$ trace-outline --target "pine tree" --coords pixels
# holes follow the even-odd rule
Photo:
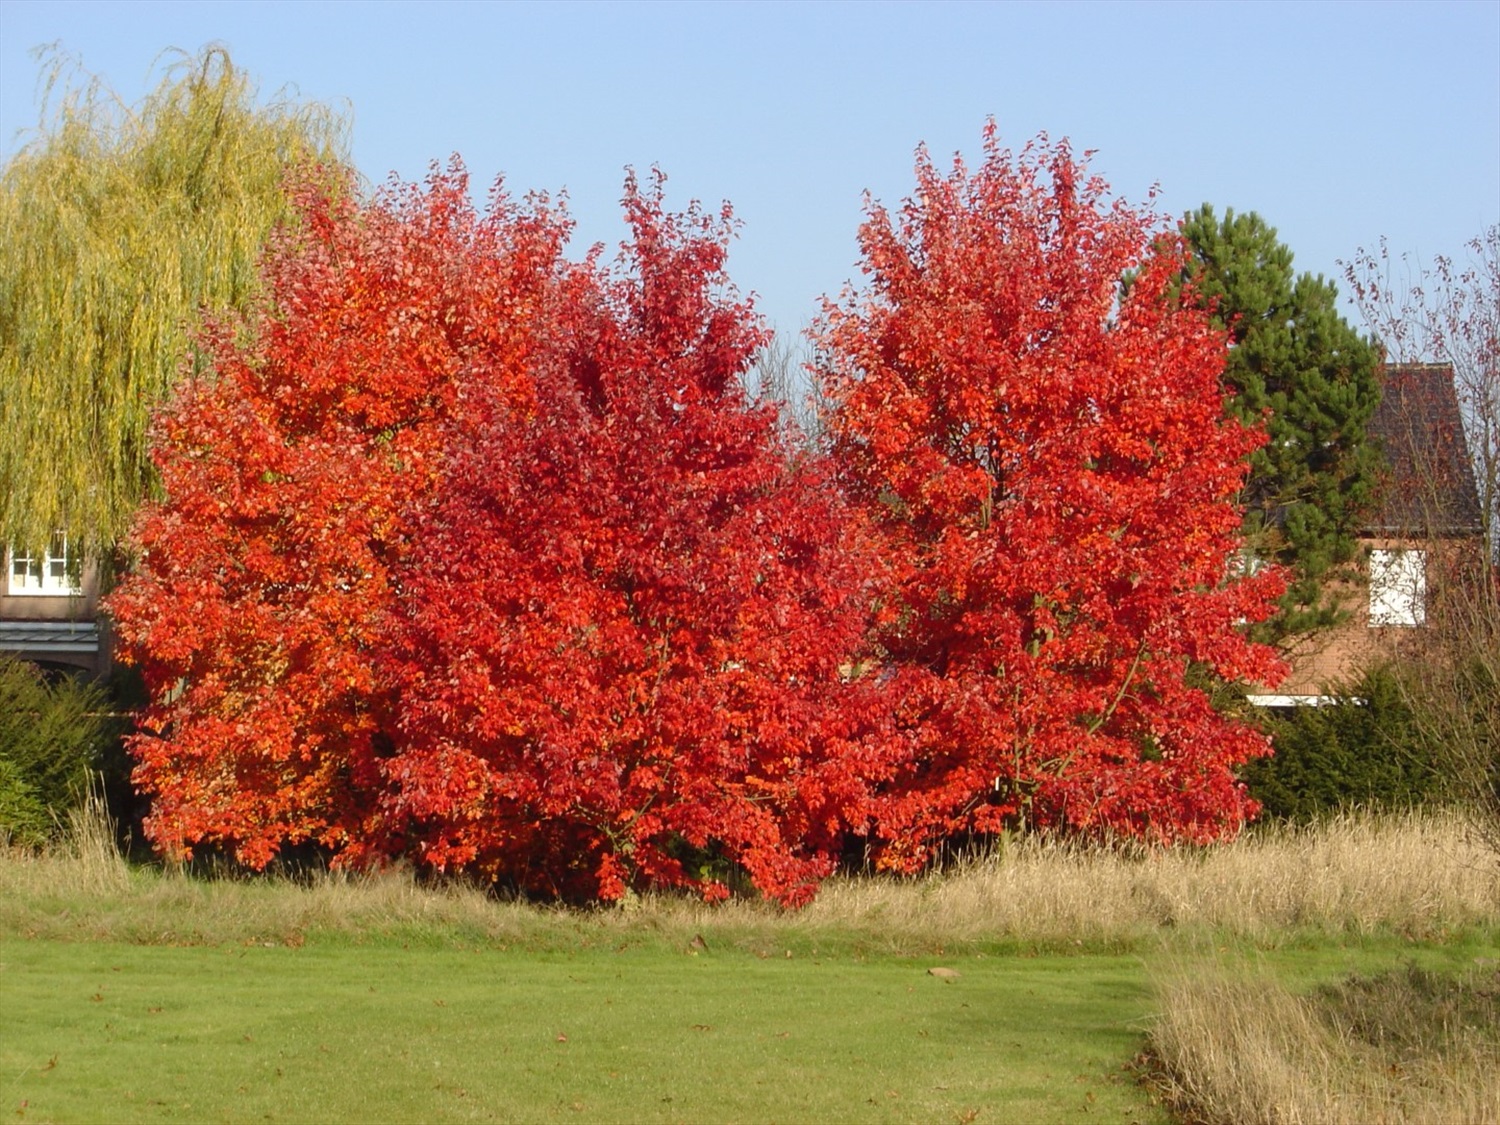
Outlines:
[[[40,552],[60,529],[82,553],[99,554],[121,539],[137,506],[153,485],[147,440],[151,414],[189,358],[189,328],[202,309],[246,308],[256,289],[257,261],[266,234],[290,213],[281,185],[289,165],[337,161],[345,149],[346,123],[320,104],[258,103],[255,86],[221,48],[210,48],[169,65],[158,88],[135,107],[127,107],[96,78],[49,100],[37,133],[0,171],[0,542]],[[69,84],[65,57],[54,61],[47,89]]]
[[[1192,256],[1193,294],[1231,333],[1233,342],[1224,379],[1233,391],[1231,410],[1244,422],[1265,418],[1270,441],[1252,455],[1252,470],[1243,494],[1246,537],[1259,559],[1284,565],[1289,582],[1278,615],[1261,627],[1265,639],[1281,641],[1330,625],[1342,615],[1331,581],[1353,556],[1359,522],[1378,484],[1381,464],[1378,449],[1366,439],[1366,426],[1379,400],[1378,351],[1337,313],[1337,287],[1320,275],[1294,274],[1292,252],[1257,214],[1226,211],[1221,222],[1209,204],[1186,216],[1181,229]]]

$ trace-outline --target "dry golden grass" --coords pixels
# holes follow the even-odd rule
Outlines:
[[[1162,1013],[1151,1030],[1151,1042],[1169,1103],[1186,1119],[1210,1125],[1333,1123],[1411,1123],[1492,1125],[1500,1119],[1500,1029],[1493,1018],[1500,1003],[1500,977],[1489,967],[1460,980],[1432,977],[1417,970],[1353,982],[1312,995],[1295,995],[1268,975],[1218,960],[1178,960],[1157,976]],[[1453,997],[1467,999],[1468,1012]]]
[[[1395,928],[1419,933],[1444,927],[1494,924],[1500,917],[1500,862],[1466,832],[1462,820],[1450,815],[1413,815],[1387,818],[1348,817],[1314,828],[1270,830],[1206,849],[1104,850],[1044,839],[1029,839],[949,873],[906,883],[843,879],[830,884],[803,916],[809,924],[840,923],[904,933],[925,932],[959,942],[1004,936],[1040,942],[1120,942],[1171,929],[1206,927],[1255,940],[1293,930],[1356,935]]]
[[[368,876],[323,873],[304,881],[274,876],[243,877],[190,875],[179,869],[133,868],[116,849],[111,828],[97,803],[76,814],[63,843],[47,851],[0,851],[0,935],[77,940],[114,940],[145,944],[215,944],[244,941],[301,942],[309,932],[352,936],[443,931],[461,939],[472,934],[498,940],[541,924],[543,913],[517,904],[500,903],[476,889],[458,883],[426,887],[403,871]]]
[[[302,881],[280,878],[203,878],[152,869],[131,869],[114,853],[99,817],[82,817],[67,846],[43,855],[13,852],[0,855],[0,933],[157,943],[297,940],[314,933],[357,940],[380,936],[549,946],[618,941],[690,941],[695,935],[757,951],[786,946],[854,944],[874,952],[911,952],[1009,942],[1047,947],[1128,947],[1166,935],[1207,931],[1269,945],[1306,935],[1334,936],[1397,932],[1415,937],[1500,925],[1500,862],[1467,834],[1459,817],[1433,814],[1376,819],[1351,817],[1312,829],[1263,831],[1214,848],[1106,850],[1041,838],[1021,840],[982,858],[916,879],[836,878],[807,909],[789,914],[761,901],[739,900],[712,908],[682,895],[646,895],[619,908],[588,911],[541,908],[500,900],[464,883],[426,884],[401,871],[361,876],[326,874]]]

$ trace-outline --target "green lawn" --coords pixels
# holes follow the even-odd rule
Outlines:
[[[823,959],[639,950],[559,954],[348,946],[174,948],[11,940],[0,942],[0,1066],[12,1121],[568,1120],[699,1121],[1162,1121],[1163,1116],[1124,1068],[1143,1044],[1142,1019],[1151,1005],[1140,959],[1124,956]],[[950,983],[925,973],[934,964],[952,965],[962,976]]]

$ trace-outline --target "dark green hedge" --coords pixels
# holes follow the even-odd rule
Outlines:
[[[1446,792],[1436,750],[1421,734],[1392,668],[1380,667],[1366,672],[1358,681],[1331,689],[1343,702],[1317,707],[1301,707],[1267,713],[1263,722],[1275,745],[1275,756],[1250,763],[1241,773],[1253,797],[1263,805],[1263,818],[1305,823],[1347,809],[1387,810],[1409,808],[1444,797]]]

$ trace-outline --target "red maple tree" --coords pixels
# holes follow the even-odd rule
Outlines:
[[[295,189],[300,221],[274,239],[263,262],[265,304],[245,323],[210,323],[199,337],[208,370],[185,380],[156,422],[153,451],[166,498],[142,509],[132,539],[139,563],[108,602],[128,659],[141,665],[151,700],[132,743],[135,785],[152,799],[145,832],[165,855],[186,856],[200,842],[225,847],[249,866],[263,866],[285,844],[311,841],[337,849],[368,834],[381,778],[377,755],[387,740],[389,694],[374,672],[370,650],[395,599],[415,513],[437,482],[445,422],[473,384],[524,402],[529,392],[528,357],[569,274],[560,257],[570,225],[539,196],[518,207],[498,191],[482,220],[467,199],[467,178],[457,162],[422,187],[393,185],[369,205],[357,205],[350,190],[314,176]]]
[[[688,885],[720,898],[731,869],[785,904],[806,902],[851,836],[871,834],[887,865],[913,868],[941,838],[1016,821],[1205,839],[1236,826],[1251,810],[1231,772],[1265,741],[1212,709],[1200,680],[1272,675],[1270,653],[1247,644],[1236,623],[1268,613],[1277,579],[1233,574],[1243,457],[1261,438],[1223,416],[1223,337],[1169,295],[1182,263],[1147,216],[1104,199],[1063,147],[1036,146],[1013,163],[989,135],[983,168],[944,177],[919,160],[920,193],[895,225],[877,207],[861,232],[873,291],[827,310],[821,331],[835,462],[787,444],[772,409],[748,403],[739,381],[766,333],[726,280],[730,213],[666,212],[660,182],[624,195],[631,235],[615,268],[563,258],[571,223],[542,196],[516,205],[498,190],[481,217],[458,164],[421,187],[393,185],[369,205],[311,183],[299,189],[300,220],[267,253],[264,306],[245,323],[211,323],[200,338],[207,365],[159,416],[155,450],[166,498],[142,511],[134,539],[141,563],[110,601],[129,658],[141,663],[153,699],[133,745],[153,843],[177,857],[206,842],[260,867],[286,845],[311,840],[352,864],[404,856],[437,869],[469,868],[533,893],[617,899],[633,884]]]
[[[386,665],[399,698],[400,749],[387,763],[383,811],[399,846],[436,867],[473,866],[534,893],[615,899],[632,884],[694,885],[708,898],[723,897],[727,872],[738,867],[760,891],[790,905],[805,901],[833,867],[845,834],[864,825],[876,742],[864,740],[857,708],[869,692],[843,684],[838,669],[861,642],[873,565],[859,554],[856,531],[820,460],[790,448],[777,431],[775,407],[749,404],[740,380],[768,333],[728,285],[723,265],[732,228],[729,213],[666,212],[660,177],[645,191],[630,180],[623,203],[631,232],[615,271],[597,271],[591,291],[555,329],[553,352],[533,365],[536,400],[519,410],[501,395],[475,401],[455,431],[437,503],[421,517]]]
[[[1153,215],[1106,198],[1107,187],[1062,145],[1040,138],[1015,157],[1001,148],[991,123],[981,165],[972,173],[958,160],[945,176],[919,151],[916,192],[894,217],[872,204],[860,233],[868,288],[826,305],[816,332],[825,390],[835,404],[827,425],[845,482],[880,530],[894,577],[882,595],[876,637],[907,760],[883,788],[877,830],[888,866],[912,868],[944,837],[1017,823],[1204,840],[1235,830],[1253,811],[1233,768],[1269,748],[1262,734],[1214,710],[1204,686],[1214,678],[1272,681],[1276,668],[1271,652],[1248,643],[1239,624],[1266,616],[1279,579],[1236,575],[1239,519],[1234,499],[1261,435],[1224,416],[1225,339],[1203,315],[1170,298],[1182,258]]]
[[[201,341],[212,370],[187,384],[160,417],[155,446],[167,498],[143,511],[135,535],[141,563],[110,602],[130,657],[142,664],[153,699],[134,744],[136,784],[153,798],[146,829],[159,849],[178,857],[209,843],[261,867],[286,845],[312,840],[354,865],[404,856],[436,869],[470,868],[534,893],[615,899],[631,884],[691,884],[717,898],[731,869],[785,903],[804,902],[832,868],[845,834],[868,822],[869,777],[881,745],[858,706],[872,706],[867,688],[844,684],[839,669],[861,642],[874,563],[860,554],[858,529],[820,461],[782,440],[773,407],[750,405],[739,380],[767,333],[724,275],[731,216],[664,210],[660,180],[647,192],[628,182],[624,205],[632,233],[615,271],[562,258],[569,222],[540,197],[519,208],[498,192],[484,217],[474,213],[459,166],[418,188],[394,186],[367,207],[312,186],[301,190],[299,224],[279,238],[266,258],[266,304],[248,324],[211,325]]]

